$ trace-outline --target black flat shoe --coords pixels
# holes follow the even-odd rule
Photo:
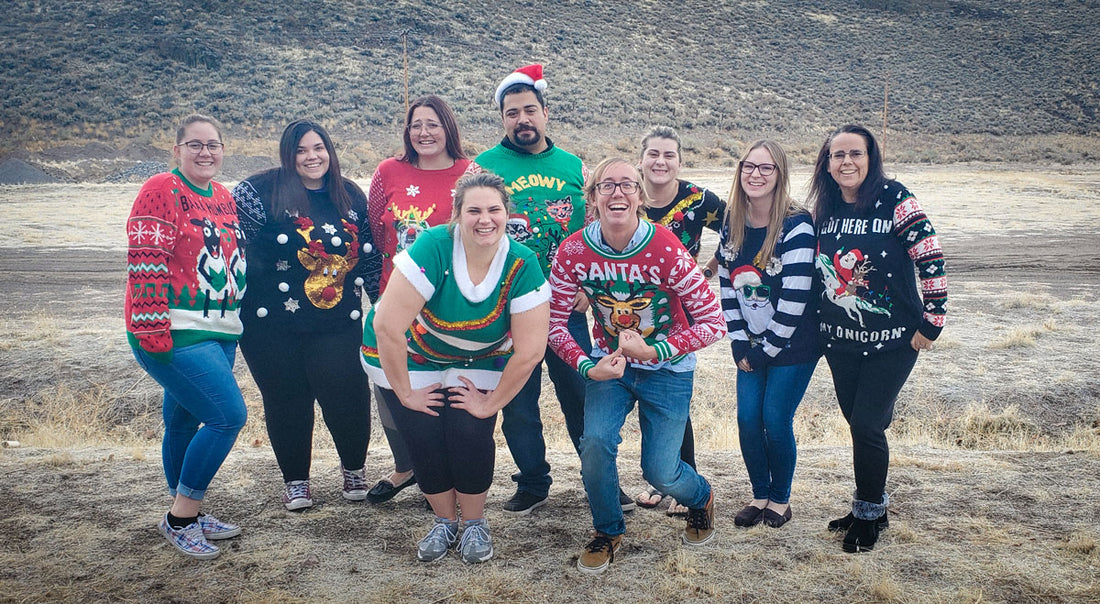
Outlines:
[[[741,527],[750,527],[760,523],[764,512],[766,508],[758,508],[749,504],[744,507],[734,518],[735,525]]]
[[[854,514],[850,513],[844,517],[833,520],[828,523],[828,530],[833,532],[846,531],[850,528],[855,519]],[[877,520],[879,531],[889,527],[889,521],[887,512],[884,512]]]
[[[773,528],[778,528],[788,522],[792,517],[792,509],[789,503],[786,510],[782,515],[769,508],[765,508],[761,514],[761,521],[766,525]]]
[[[375,504],[388,501],[398,494],[399,492],[416,483],[416,478],[413,474],[405,481],[399,485],[395,485],[387,479],[382,479],[371,488],[367,494],[367,499],[370,503]]]

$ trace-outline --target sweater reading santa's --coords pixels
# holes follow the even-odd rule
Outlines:
[[[631,240],[620,253],[603,242],[598,221],[567,238],[560,247],[553,264],[550,281],[552,291],[549,345],[561,357],[586,376],[595,363],[568,333],[568,321],[576,291],[583,291],[595,315],[594,347],[591,357],[599,358],[618,348],[619,335],[626,330],[636,331],[657,353],[657,359],[646,361],[627,357],[631,365],[643,369],[667,368],[677,372],[694,370],[695,359],[692,353],[725,337],[726,329],[717,298],[691,256],[675,235],[666,229],[642,220]]]

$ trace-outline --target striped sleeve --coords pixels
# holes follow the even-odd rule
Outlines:
[[[923,317],[918,331],[931,340],[936,340],[945,325],[947,297],[947,284],[944,259],[939,239],[932,225],[914,196],[903,188],[894,209],[894,232],[908,252],[916,267],[923,303]]]
[[[734,255],[728,250],[729,236],[728,224],[724,221],[720,233],[720,240],[715,255],[719,262],[718,272],[720,288],[720,298],[723,317],[727,327],[727,334],[732,343],[732,348],[735,359],[740,360],[746,356],[750,347],[747,324],[741,312],[740,306],[730,278],[729,264],[735,260]]]
[[[763,352],[774,359],[788,343],[801,319],[810,300],[812,291],[816,242],[814,230],[810,217],[804,214],[792,219],[779,245],[781,269],[781,289],[775,312],[763,336]]]

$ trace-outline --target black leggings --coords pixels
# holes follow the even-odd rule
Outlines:
[[[440,414],[435,416],[405,408],[392,390],[380,388],[383,400],[388,407],[411,455],[414,472],[421,491],[429,495],[455,490],[464,494],[477,494],[487,491],[492,483],[496,449],[494,436],[497,414],[485,419],[478,419],[464,410],[450,408],[449,391],[443,389],[445,406],[433,408]]]
[[[919,353],[907,344],[899,348],[883,353],[869,355],[827,352],[825,356],[831,371],[839,406],[849,425],[853,446],[853,458],[857,500],[878,504],[882,502],[889,464],[889,449],[885,432],[892,420],[895,402],[917,359]]]
[[[321,408],[323,419],[331,434],[342,464],[347,470],[358,470],[364,467],[370,432],[370,396],[368,380],[358,359],[362,336],[357,324],[349,322],[349,329],[331,333],[295,333],[246,329],[239,345],[262,396],[267,430],[284,481],[307,480],[310,475],[315,399]]]

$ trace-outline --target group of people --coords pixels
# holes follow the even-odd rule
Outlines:
[[[935,232],[911,192],[885,175],[876,139],[862,126],[845,126],[828,135],[815,163],[808,212],[790,197],[787,155],[775,141],[757,141],[742,156],[728,201],[678,177],[682,143],[672,128],[656,127],[643,138],[639,159],[607,158],[591,170],[547,137],[549,114],[541,65],[528,65],[506,76],[494,92],[505,132],[501,142],[471,160],[465,156],[454,113],[439,96],[424,96],[410,105],[403,132],[404,152],[379,164],[366,194],[343,174],[326,128],[305,119],[287,125],[279,145],[280,166],[242,180],[231,192],[214,180],[225,152],[220,126],[212,117],[191,115],[176,132],[175,168],[144,183],[128,219],[127,333],[136,360],[164,389],[163,463],[171,501],[158,529],[177,550],[199,559],[218,556],[215,540],[238,536],[242,528],[201,512],[205,492],[246,421],[245,403],[232,372],[238,341],[263,400],[266,428],[284,481],[283,506],[292,511],[314,506],[310,477],[315,400],[339,454],[345,500],[383,502],[416,483],[436,517],[416,549],[419,561],[438,561],[453,549],[467,563],[485,562],[495,554],[485,508],[494,470],[497,416],[517,469],[515,490],[502,512],[524,516],[547,502],[551,483],[539,407],[544,361],[578,458],[595,530],[576,562],[581,572],[601,573],[614,561],[626,529],[623,512],[670,498],[669,512],[686,517],[682,540],[688,546],[705,544],[715,536],[715,488],[696,467],[690,409],[697,351],[728,336],[736,369],[736,400],[740,445],[752,492],[734,525],[780,527],[792,518],[790,494],[797,454],[792,420],[822,353],[831,370],[839,406],[851,429],[856,486],[850,514],[828,523],[829,530],[844,531],[844,551],[870,551],[887,524],[887,438],[894,402],[921,350],[929,350],[944,325],[946,294],[942,253]],[[636,404],[641,432],[641,468],[648,485],[633,499],[622,490],[616,463],[622,427]],[[394,460],[393,471],[370,486],[365,473],[372,390]],[[702,266],[697,263],[703,227],[719,232],[719,248]],[[708,281],[717,274],[719,296]]]

